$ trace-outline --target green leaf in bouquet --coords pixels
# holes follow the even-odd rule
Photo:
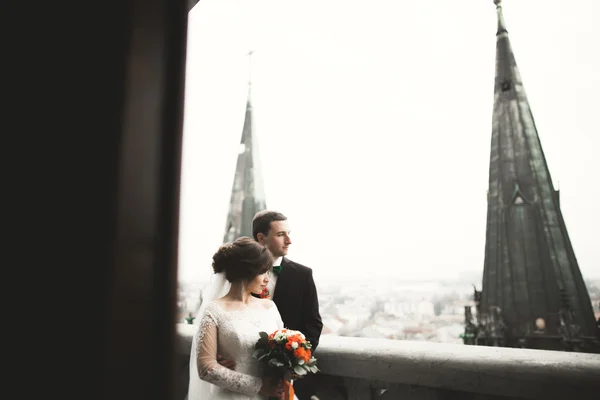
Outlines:
[[[306,367],[311,371],[309,372],[315,373],[319,372],[319,371],[318,367],[314,365],[311,365]]]
[[[258,358],[262,355],[263,351],[262,349],[257,349],[253,352],[252,357],[254,358]]]
[[[273,366],[277,367],[284,366],[284,364],[282,362],[275,358],[271,359],[270,359],[268,363],[269,366]]]
[[[268,342],[268,334],[266,332],[262,331],[260,332],[259,333],[260,339],[261,339]]]
[[[294,371],[297,375],[302,376],[307,374],[306,370],[301,366],[295,366],[294,369]]]
[[[265,351],[269,349],[268,342],[269,341],[266,341],[261,338],[262,339],[259,339],[255,345],[255,349],[261,349],[265,350]]]
[[[261,349],[265,351],[268,351],[269,349],[268,342],[263,340],[264,339],[259,339],[255,345],[254,348],[257,349]]]

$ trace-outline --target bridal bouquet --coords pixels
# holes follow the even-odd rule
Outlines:
[[[273,377],[276,381],[282,379],[287,383],[294,379],[300,378],[309,373],[315,373],[319,371],[316,362],[317,360],[312,356],[310,343],[300,331],[286,329],[282,329],[269,334],[262,332],[259,333],[260,337],[255,346],[255,350],[252,356],[258,359],[266,374]],[[288,384],[292,394],[294,389]]]

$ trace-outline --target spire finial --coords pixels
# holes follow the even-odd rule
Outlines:
[[[250,50],[247,54],[249,58],[248,57],[249,66],[249,70],[248,81],[249,87],[251,87],[251,83],[252,71],[251,66],[252,68],[252,62],[251,64],[252,59],[253,58],[251,58],[254,52],[253,50]]]
[[[506,34],[507,33],[507,29],[506,29],[502,11],[501,0],[493,0],[497,10],[498,18],[498,29],[496,35]]]

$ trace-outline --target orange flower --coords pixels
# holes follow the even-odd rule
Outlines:
[[[288,340],[285,345],[286,350],[290,350],[294,349],[292,347],[293,341],[289,340]]]
[[[293,335],[288,337],[288,341],[298,342],[296,343],[300,344],[304,341],[303,340],[299,335]]]
[[[310,350],[307,350],[302,347],[300,347],[294,351],[294,356],[298,359],[307,362],[309,361],[311,357],[311,353]]]
[[[305,349],[303,348],[299,348],[294,351],[294,356],[298,359],[303,359],[304,357]]]
[[[307,362],[311,359],[312,355],[310,350],[307,349],[305,352],[305,357],[304,361]]]

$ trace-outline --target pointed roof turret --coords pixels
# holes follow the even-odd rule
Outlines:
[[[266,204],[258,146],[258,142],[253,122],[253,112],[251,94],[251,80],[249,78],[245,117],[233,185],[231,195],[229,210],[225,227],[224,242],[230,242],[241,236],[247,236],[252,237],[252,219],[257,212],[266,209]]]
[[[579,337],[568,343],[593,341],[598,333],[589,296],[572,247],[529,104],[508,36],[500,0],[494,0],[497,9],[498,23],[496,53],[496,69],[489,176],[487,226],[483,282],[479,321],[488,320],[488,331],[496,323],[495,337],[500,345],[560,349],[569,341],[565,339],[565,323],[577,327],[567,331],[578,332]],[[538,330],[539,319],[544,320],[544,332]],[[491,318],[492,310],[497,310],[496,319]],[[498,339],[497,332],[503,332],[504,339]],[[572,316],[568,322],[563,315]],[[564,311],[567,303],[569,311]],[[537,330],[537,335],[530,335]]]

